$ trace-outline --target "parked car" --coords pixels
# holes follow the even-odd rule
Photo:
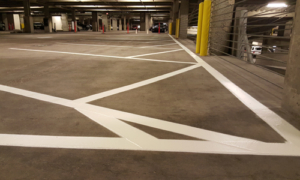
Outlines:
[[[262,47],[260,46],[252,46],[251,51],[252,54],[255,59],[256,57],[256,55],[261,55],[262,53]]]
[[[90,28],[90,25],[86,25],[82,23],[78,22],[77,23],[77,29],[78,31],[83,30],[90,30],[91,26]]]
[[[113,26],[111,26],[111,30],[113,30]],[[119,27],[117,27],[117,30],[119,30]]]
[[[152,32],[158,32],[159,28],[159,25],[154,25],[152,28]],[[165,29],[164,26],[161,25],[160,28],[160,32],[163,33],[167,30]]]
[[[5,31],[5,25],[2,21],[0,24],[0,29],[1,31]]]
[[[38,22],[34,22],[34,29],[39,29],[44,30],[44,25],[42,23]]]

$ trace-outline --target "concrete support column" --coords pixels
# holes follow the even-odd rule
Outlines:
[[[244,51],[245,44],[247,44],[244,40],[246,36],[246,29],[245,24],[247,24],[247,18],[246,18],[248,15],[248,10],[241,10],[240,13],[241,15],[239,20],[239,24],[237,24],[239,28],[238,29],[238,35],[237,42],[238,40],[237,47],[238,51],[236,52],[237,54],[237,58],[241,59],[245,58],[245,54],[246,55]]]
[[[179,37],[182,38],[187,38],[188,21],[189,5],[189,1],[181,1],[180,12],[180,28]]]
[[[239,37],[240,26],[242,23],[244,19],[245,18],[241,18],[244,17],[242,11],[247,10],[247,7],[237,7],[236,9],[234,25],[233,33],[234,31],[233,39],[234,43],[232,43],[232,47],[231,51],[232,55],[239,57],[238,56],[239,52],[235,49],[238,49],[238,45]],[[212,39],[215,41],[219,39],[217,38],[222,38],[227,37],[226,39],[230,40],[230,35],[226,34],[230,32],[230,28],[227,29],[227,31],[224,31],[223,35],[215,36],[217,37]],[[222,51],[222,52],[227,50],[225,49],[227,48],[215,46],[218,47],[218,50]],[[220,19],[212,18],[212,22],[215,21],[217,21],[225,17],[220,17]],[[213,35],[215,34],[217,35],[221,33],[223,33],[219,31],[218,31],[211,35],[214,37]],[[223,25],[223,23],[225,22],[219,22],[221,23],[214,26],[217,26]],[[226,26],[230,26],[230,24],[226,24]],[[221,53],[217,55],[225,55]],[[226,45],[228,44],[223,44]],[[230,13],[229,15],[231,15]],[[224,42],[226,42],[225,40]]]
[[[172,15],[172,35],[175,35],[176,27],[176,19],[178,18],[179,10],[179,0],[174,0],[172,12],[171,17]]]
[[[25,0],[23,1],[24,5],[24,31],[26,33],[32,33],[34,32],[33,21],[31,14],[30,5],[30,0]]]
[[[108,16],[103,14],[101,17],[102,17],[102,24],[103,22],[105,32],[111,31],[109,29],[110,23],[110,19],[108,19]]]
[[[119,19],[119,31],[122,31],[122,19]]]
[[[126,17],[124,17],[124,29],[126,32],[127,28]]]
[[[98,13],[96,12],[92,12],[92,28],[94,32],[97,32],[99,29],[98,25],[99,23],[98,24],[99,20],[98,17]]]
[[[74,32],[76,32],[77,32],[77,28],[78,30],[77,26],[75,12],[75,10],[72,10],[71,18],[73,23],[74,21]],[[76,30],[76,31],[75,31],[75,30]]]
[[[300,43],[300,0],[297,0],[296,5],[296,11],[294,20],[294,24],[292,32],[291,42],[290,43],[290,47],[289,58],[287,64],[287,69],[285,79],[284,95],[282,104],[283,108],[284,108],[295,115],[300,116],[300,57],[299,45]]]
[[[69,30],[68,15],[66,14],[61,14],[62,28],[63,31],[69,31]]]
[[[72,17],[71,18],[73,19],[71,20],[75,22],[76,20],[75,10],[73,10],[72,13]]]
[[[52,33],[52,16],[50,15],[49,6],[50,5],[45,5],[44,8],[44,15],[45,13],[44,22],[44,31],[47,33]]]
[[[112,23],[113,27],[113,31],[117,31],[117,19],[115,18],[111,19],[113,20],[112,22],[113,24]]]
[[[140,31],[145,31],[146,29],[145,17],[145,13],[143,12],[144,13],[140,13]]]
[[[150,15],[151,14],[147,13],[145,15],[145,23],[146,31],[149,30],[150,26]]]
[[[285,27],[284,34],[283,36],[287,37],[291,37],[292,32],[291,28],[292,30],[293,25],[293,21],[292,20],[287,22]]]
[[[8,31],[8,22],[7,15],[8,14],[4,13],[2,15],[2,21],[5,25],[5,30]]]

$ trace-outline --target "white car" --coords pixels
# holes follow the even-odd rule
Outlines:
[[[258,55],[262,54],[262,47],[260,46],[252,46],[251,51],[252,54],[255,59],[256,57],[256,55]]]

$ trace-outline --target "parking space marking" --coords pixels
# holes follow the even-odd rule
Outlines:
[[[155,46],[158,47],[156,46],[161,46],[174,45],[178,45],[175,43],[171,43],[169,44],[157,45],[149,46],[139,47],[142,48],[147,48]]]
[[[73,108],[84,114],[89,118],[93,118],[105,116],[107,117],[121,119],[127,121],[133,122],[155,128],[185,135],[197,138],[219,143],[228,146],[238,148],[235,150],[241,149],[242,151],[247,150],[251,150],[244,147],[251,147],[248,145],[258,144],[263,142],[250,139],[238,137],[234,136],[211,131],[170,122],[153,118],[137,115],[116,110],[111,109],[89,104],[84,103],[80,103],[75,101],[35,92],[7,86],[0,85],[0,90],[6,92],[23,96],[47,102],[56,104],[68,107]],[[147,138],[147,141],[133,141],[134,140],[133,136],[145,136],[139,132],[135,131],[135,134],[130,135],[131,129],[129,126],[120,126],[116,123],[113,131],[127,131],[127,134],[120,132],[116,134],[122,134],[122,137],[127,138],[131,141],[137,144],[141,143],[143,149],[147,147],[144,142],[154,141],[159,139],[151,138]],[[112,122],[106,122],[111,123],[121,121],[116,119]],[[155,147],[154,145],[153,149],[158,149],[161,147]],[[193,147],[190,147],[190,150],[194,152]],[[105,126],[108,126],[106,124],[102,124]],[[102,125],[100,121],[98,123]]]
[[[136,150],[157,151],[180,152],[206,153],[217,154],[249,154],[249,151],[242,150],[224,145],[216,143],[206,141],[186,140],[162,140],[150,141],[146,146],[146,148],[142,148],[125,138],[94,137],[62,136],[29,135],[19,134],[0,134],[0,146],[32,147],[45,148],[56,148],[79,149],[93,149],[124,150]]]
[[[30,147],[54,148],[60,148],[83,149],[117,149],[132,150],[136,150],[141,149],[133,144],[128,142],[125,138],[95,137],[91,137],[69,136],[55,136],[35,135],[13,134],[0,134],[0,146],[7,146]]]
[[[39,38],[53,38],[51,37],[36,37]]]
[[[290,143],[300,145],[300,131],[286,121],[267,107],[253,97],[242,89],[236,85],[222,74],[208,64],[198,56],[191,51],[171,36],[170,37],[189,54],[200,64],[217,80],[226,88],[238,99],[246,106],[265,122],[279,134]]]
[[[181,51],[184,49],[175,49],[177,50],[166,51],[154,53],[142,54],[141,55],[129,56],[126,58],[134,58],[139,57],[152,55],[161,54],[173,52]]]
[[[234,136],[193,127],[157,119],[134,114],[111,109],[84,103],[80,103],[70,100],[16,88],[0,85],[0,90],[6,92],[65,106],[73,108],[77,110],[93,120],[96,118],[101,121],[104,116],[111,118],[117,118],[113,121],[121,121],[119,119],[151,127],[197,138],[207,140],[212,142],[181,140],[162,140],[154,138],[149,138],[143,141],[139,139],[137,143],[133,137],[134,136],[139,137],[141,132],[137,131],[133,134],[118,132],[127,140],[128,144],[122,144],[122,146],[115,145],[112,147],[106,147],[111,143],[116,143],[112,137],[112,142],[108,142],[102,145],[102,141],[95,142],[93,138],[86,137],[85,141],[95,143],[94,145],[88,143],[84,143],[80,140],[85,137],[78,137],[78,141],[77,143],[76,138],[70,139],[71,146],[65,141],[70,140],[66,137],[62,138],[64,141],[60,142],[60,140],[55,138],[49,139],[49,137],[55,137],[57,136],[23,135],[14,135],[0,134],[0,145],[11,146],[36,147],[41,147],[72,148],[83,149],[96,148],[91,146],[97,146],[97,149],[126,149],[131,144],[132,150],[145,150],[177,152],[186,152],[226,154],[270,155],[285,156],[300,156],[300,147],[294,144],[288,143],[265,143],[260,141]],[[130,133],[128,126],[122,127],[116,124],[113,131],[126,131]],[[110,138],[103,138],[103,140],[107,140]]]
[[[93,54],[80,53],[68,52],[57,51],[43,50],[26,49],[14,48],[8,48],[12,50],[29,51],[35,52],[50,53],[66,54],[77,55],[85,56],[102,57],[115,58],[119,59],[136,60],[148,61],[161,62],[172,63],[189,64],[195,64],[197,63],[189,62],[174,61],[162,60],[151,59],[139,58],[132,58],[116,56],[101,55]]]
[[[134,89],[151,84],[168,78],[173,77],[175,76],[191,70],[201,67],[202,66],[197,64],[186,68],[175,71],[159,76],[146,80],[136,83],[122,87],[107,91],[89,96],[74,100],[75,102],[86,103],[100,99],[106,97],[110,96],[124,92]]]
[[[170,36],[173,40],[197,61],[196,65],[187,68],[202,66],[236,97],[284,138],[288,141],[285,143],[267,143],[251,139],[220,133],[176,123],[166,121],[158,119],[120,111],[85,103],[57,97],[3,85],[0,85],[0,91],[6,92],[72,108],[83,114],[98,123],[123,137],[121,138],[111,138],[56,136],[28,135],[6,134],[0,134],[0,145],[5,146],[39,147],[54,148],[94,149],[113,149],[136,150],[157,151],[180,152],[208,153],[215,154],[267,155],[282,156],[300,156],[300,132],[275,113],[262,104],[233,83],[228,79],[179,42]],[[186,140],[160,140],[148,134],[121,121],[119,119],[163,130],[180,134],[208,141]],[[137,58],[127,58],[115,56],[110,56],[54,51],[31,50],[26,49],[10,48],[15,50],[19,50],[39,52],[45,52],[81,55],[86,55],[127,59],[146,60]],[[117,89],[106,92],[108,96],[133,89],[136,85],[133,84]],[[173,62],[171,61],[151,60],[161,62]],[[100,93],[96,96],[101,98],[104,95]],[[179,64],[185,62],[175,62]],[[138,86],[144,84],[140,82]]]
[[[97,44],[83,44],[67,43],[63,43],[57,42],[57,44],[66,44],[71,45],[86,46],[97,46],[95,47],[99,46],[103,47],[103,46],[107,47],[111,47],[124,48],[145,48],[143,47],[127,46],[123,46],[111,45],[107,45],[103,44],[105,45]],[[149,49],[179,49],[177,48],[165,48],[151,47],[150,45]]]

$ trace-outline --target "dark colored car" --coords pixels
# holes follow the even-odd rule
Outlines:
[[[44,25],[42,23],[38,22],[34,22],[34,29],[39,29],[44,30]]]
[[[1,31],[5,31],[5,24],[2,22],[0,22],[0,29]]]
[[[77,29],[78,31],[83,30],[90,30],[91,29],[91,25],[86,25],[77,21]]]
[[[159,28],[159,25],[156,25],[152,27],[152,32],[158,32]],[[163,33],[167,30],[161,25],[160,28],[160,32]]]

